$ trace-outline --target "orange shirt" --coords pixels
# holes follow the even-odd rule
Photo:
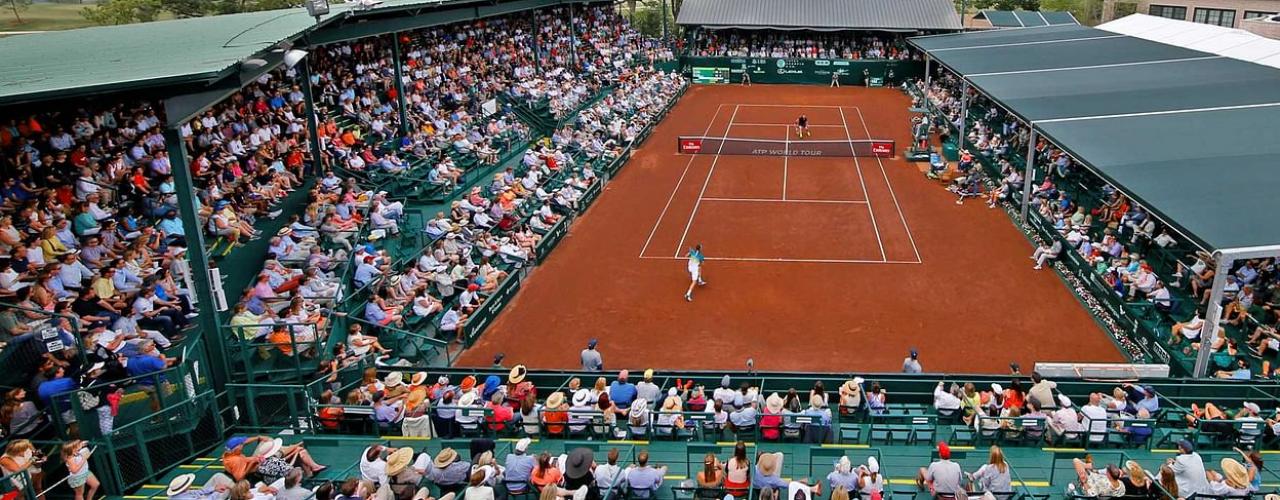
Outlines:
[[[567,409],[563,408],[551,409],[544,410],[543,415],[544,422],[547,424],[547,429],[549,433],[556,434],[563,432],[565,427],[563,424],[567,423],[569,415]]]
[[[237,481],[243,480],[247,475],[255,470],[260,461],[259,459],[245,457],[242,452],[236,451],[223,453],[222,460],[225,469],[232,478]]]
[[[288,330],[286,329],[282,331],[273,331],[268,336],[268,341],[276,345],[276,346],[285,356],[292,356],[294,349],[291,343],[291,338]]]
[[[535,468],[530,477],[531,482],[538,487],[541,488],[554,484],[559,484],[562,478],[562,472],[554,467],[546,469]],[[567,413],[563,413],[567,417]]]

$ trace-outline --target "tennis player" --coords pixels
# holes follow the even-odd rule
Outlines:
[[[809,131],[807,115],[801,114],[796,121],[798,137],[803,138],[807,135],[811,135],[811,132]]]
[[[703,282],[701,270],[702,264],[705,258],[703,254],[701,245],[698,244],[691,248],[688,254],[688,268],[691,278],[691,283],[685,295],[686,301],[692,301],[692,294],[695,286],[703,286],[707,283]]]

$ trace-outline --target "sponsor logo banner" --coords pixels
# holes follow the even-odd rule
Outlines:
[[[694,154],[699,153],[702,148],[702,139],[699,138],[695,139],[685,139],[681,138],[679,142],[679,150],[681,153]]]

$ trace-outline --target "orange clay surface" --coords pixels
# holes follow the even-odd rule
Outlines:
[[[568,236],[532,274],[514,300],[457,364],[487,367],[497,351],[506,353],[506,363],[547,369],[579,367],[579,352],[590,338],[598,338],[607,368],[742,369],[750,356],[757,370],[851,372],[898,371],[909,348],[917,347],[926,372],[1005,373],[1010,362],[1123,362],[1125,358],[1051,270],[1033,271],[1030,245],[1005,214],[973,199],[957,207],[954,196],[920,173],[925,166],[900,159],[909,142],[909,99],[897,90],[880,87],[751,86],[694,86],[608,186],[599,200],[573,225]],[[788,125],[801,113],[808,115],[813,140],[892,139],[897,142],[897,158],[797,158],[676,154],[677,135],[796,140]],[[695,290],[693,303],[682,298],[690,280],[684,255],[696,242],[704,245],[706,286]]]

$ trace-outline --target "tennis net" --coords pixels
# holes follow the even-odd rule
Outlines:
[[[679,136],[678,141],[678,152],[687,154],[741,155],[758,156],[831,157],[893,157],[896,152],[895,140],[887,139],[818,140],[779,140],[725,137],[689,136]]]

